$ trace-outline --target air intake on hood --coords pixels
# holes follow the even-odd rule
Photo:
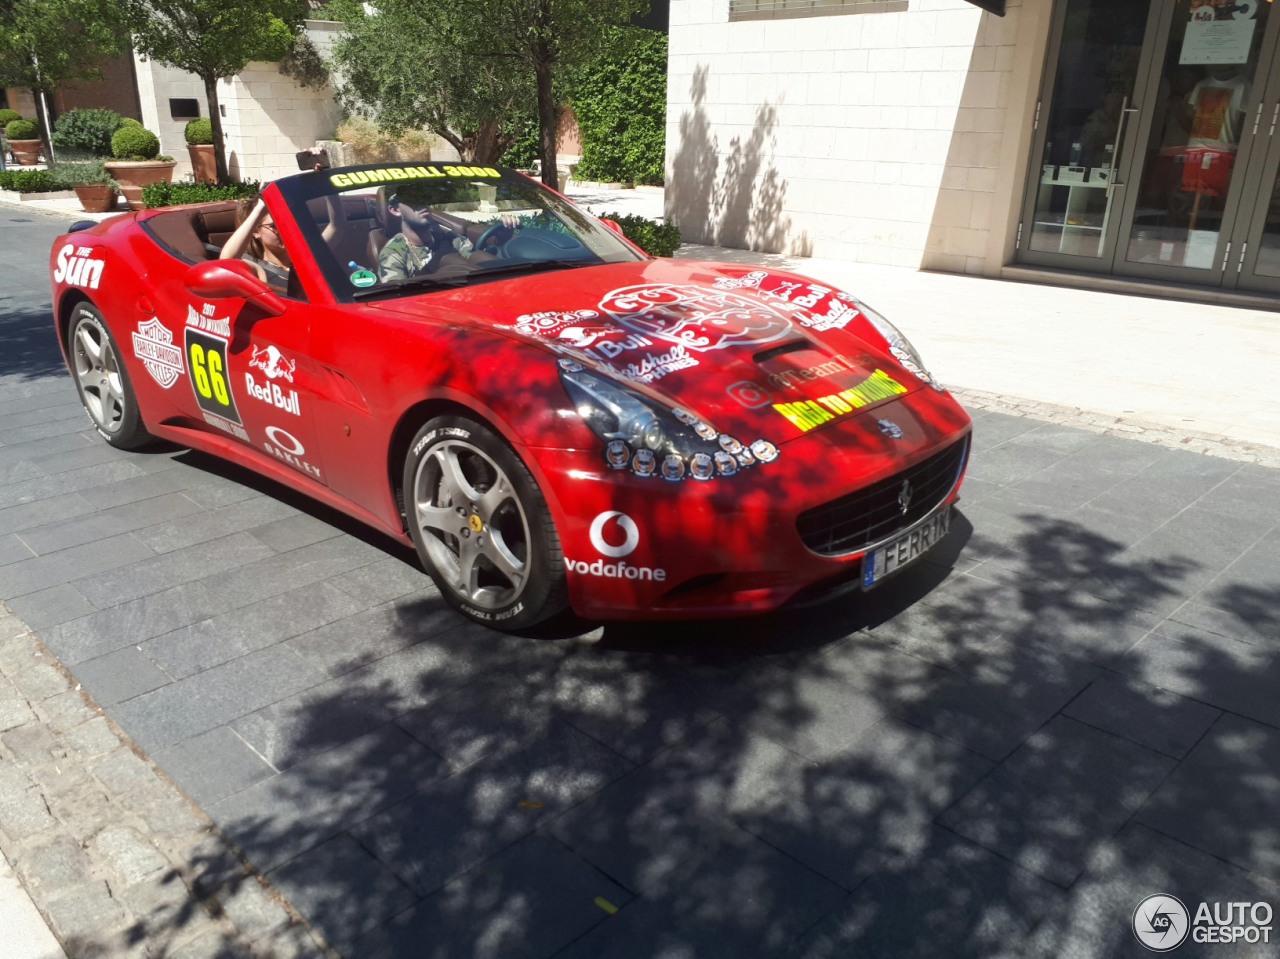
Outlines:
[[[757,353],[753,355],[753,361],[759,364],[767,362],[780,356],[795,352],[813,348],[813,344],[803,339],[797,339]]]

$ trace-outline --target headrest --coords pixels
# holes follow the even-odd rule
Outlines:
[[[377,224],[388,236],[399,231],[399,224],[391,222],[393,218],[389,211],[391,198],[395,193],[395,188],[384,184],[378,188],[375,199],[374,208],[374,214]]]

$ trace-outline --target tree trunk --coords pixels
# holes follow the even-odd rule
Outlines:
[[[535,66],[535,72],[537,87],[537,101],[540,132],[539,154],[541,162],[541,177],[544,184],[555,190],[559,190],[556,148],[557,138],[557,113],[552,87],[552,67],[548,50],[546,60],[540,57]]]
[[[35,87],[29,89],[35,103],[37,124],[39,136],[42,142],[42,149],[46,162],[50,164],[54,162],[51,139],[52,131],[52,120],[48,114],[45,92]]]
[[[217,184],[223,186],[228,185],[230,181],[226,157],[225,143],[221,121],[221,115],[217,90],[217,77],[204,77],[203,79],[212,131],[215,160]]]

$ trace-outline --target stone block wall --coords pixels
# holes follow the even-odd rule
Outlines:
[[[962,0],[903,0],[846,7],[838,14],[730,20],[730,0],[672,0],[668,98],[666,215],[679,223],[687,240],[761,250],[966,272],[990,272],[1002,263],[1022,177],[1008,139],[1029,128],[1027,91],[1033,66],[1024,25],[1024,0],[1010,0],[1006,18],[997,18]],[[1050,0],[1025,0],[1040,19]]]

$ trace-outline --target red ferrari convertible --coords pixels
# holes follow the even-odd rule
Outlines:
[[[427,163],[363,166],[303,173],[274,182],[231,246],[256,252],[259,259],[219,258],[236,228],[235,204],[215,203],[144,211],[75,227],[52,246],[51,272],[58,337],[92,423],[110,445],[132,450],[157,437],[233,460],[412,544],[444,597],[466,617],[502,629],[524,628],[569,607],[587,618],[686,617],[764,611],[850,583],[870,588],[945,537],[967,461],[971,422],[897,329],[855,297],[798,275],[731,264],[650,258],[603,221],[518,172],[501,168]]]

